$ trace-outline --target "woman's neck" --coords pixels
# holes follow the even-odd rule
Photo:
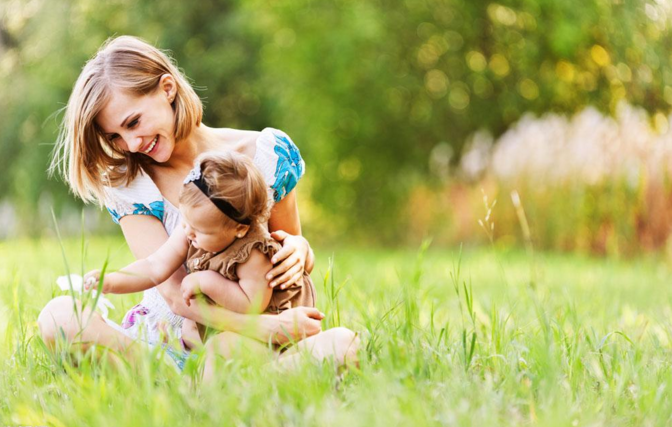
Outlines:
[[[192,168],[195,160],[198,155],[215,147],[214,141],[216,141],[215,134],[216,130],[201,123],[198,127],[195,127],[189,137],[183,140],[176,142],[171,158],[164,165],[174,169]]]

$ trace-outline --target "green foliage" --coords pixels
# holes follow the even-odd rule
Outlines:
[[[610,113],[623,98],[650,111],[668,111],[672,98],[669,13],[662,4],[641,1],[573,0],[507,0],[500,3],[462,0],[338,1],[229,2],[206,0],[195,6],[178,1],[44,1],[17,0],[0,4],[0,166],[0,193],[16,202],[29,219],[39,201],[60,207],[73,202],[62,185],[43,176],[60,115],[51,115],[63,106],[82,65],[110,35],[134,34],[171,51],[200,92],[205,101],[207,125],[259,129],[270,125],[287,131],[301,148],[309,169],[300,191],[308,196],[304,217],[309,227],[327,237],[337,237],[339,230],[348,229],[352,238],[369,236],[388,243],[400,237],[409,213],[409,198],[420,182],[439,183],[444,176],[432,164],[458,159],[465,139],[478,129],[488,129],[497,136],[527,111],[538,113],[549,111],[573,112],[590,104]]]

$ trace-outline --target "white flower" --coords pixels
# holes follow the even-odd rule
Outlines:
[[[60,276],[56,282],[60,289],[66,291],[71,289],[75,292],[81,294],[83,287],[83,278],[78,275],[72,274],[69,276]]]
[[[71,290],[75,293],[82,294],[83,286],[83,279],[80,275],[72,274],[69,276],[60,276],[56,282],[60,289],[64,291],[69,291]],[[108,299],[101,295],[97,302],[96,308],[99,310],[103,318],[107,319],[108,315],[108,309],[114,309],[114,306]],[[91,296],[95,299],[97,292],[96,290],[91,290]]]

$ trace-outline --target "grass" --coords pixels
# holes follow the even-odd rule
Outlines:
[[[362,332],[362,366],[338,379],[331,365],[310,365],[292,374],[283,374],[255,359],[241,359],[221,364],[217,381],[211,386],[191,386],[186,378],[150,356],[140,366],[112,368],[97,360],[83,359],[77,368],[46,351],[36,335],[36,314],[51,297],[61,294],[54,282],[65,271],[59,242],[46,239],[0,242],[0,377],[0,425],[98,426],[153,425],[447,425],[664,425],[672,423],[672,405],[668,391],[672,385],[672,324],[670,270],[663,260],[652,257],[623,261],[537,252],[532,286],[529,254],[492,248],[457,250],[376,250],[354,249],[318,250],[318,263],[313,277],[318,287],[318,307],[328,314],[323,327],[342,325]],[[63,242],[71,269],[101,267],[107,257],[112,270],[132,259],[121,238],[92,238],[83,251],[79,240]],[[140,296],[111,296],[117,308],[110,315],[117,322]]]

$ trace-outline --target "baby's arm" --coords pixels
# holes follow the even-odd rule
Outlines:
[[[272,265],[265,254],[255,249],[251,253],[249,258],[245,263],[237,265],[238,282],[231,281],[214,271],[203,271],[190,274],[183,280],[182,285],[183,296],[189,306],[189,300],[200,293],[207,296],[217,304],[229,310],[241,313],[256,312],[263,312],[269,304],[273,289],[269,287],[265,274]]]
[[[177,227],[169,238],[155,253],[144,259],[140,259],[123,268],[117,272],[105,274],[103,282],[102,292],[120,294],[138,292],[151,288],[167,280],[182,264],[186,258],[188,247],[188,242],[182,227]],[[87,273],[84,277],[85,289],[97,288],[101,273],[98,269]]]

